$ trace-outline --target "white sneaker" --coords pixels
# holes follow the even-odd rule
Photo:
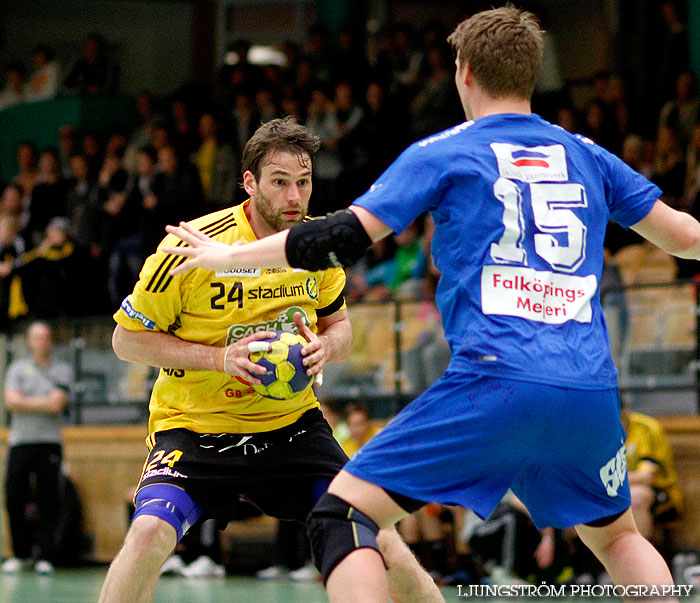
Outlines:
[[[13,557],[8,559],[2,563],[2,572],[8,574],[15,574],[20,572],[28,567],[29,561]]]
[[[34,570],[37,574],[42,575],[50,575],[54,573],[54,568],[52,564],[48,561],[44,560],[38,560],[34,566]]]
[[[186,566],[182,559],[179,555],[172,555],[166,560],[161,568],[160,573],[162,575],[182,575],[182,571]]]
[[[289,573],[287,569],[283,566],[279,565],[275,565],[262,570],[261,570],[256,573],[256,578],[263,580],[278,580],[287,578]]]
[[[319,579],[319,574],[314,565],[309,563],[294,571],[290,571],[288,575],[289,579],[299,582],[308,581],[315,581]]]
[[[218,565],[210,558],[204,555],[199,557],[181,571],[182,575],[188,577],[225,577],[225,569],[222,565]]]

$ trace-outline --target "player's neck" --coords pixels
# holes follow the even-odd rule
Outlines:
[[[484,96],[480,98],[474,99],[470,106],[471,112],[470,119],[477,119],[491,115],[506,114],[519,114],[528,115],[532,113],[530,100],[528,99],[514,97],[494,98]]]

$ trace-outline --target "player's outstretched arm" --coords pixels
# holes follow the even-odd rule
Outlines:
[[[631,226],[633,230],[668,253],[675,256],[688,259],[700,259],[700,223],[688,213],[677,211],[658,199],[649,213],[639,222]]]
[[[161,249],[164,253],[187,257],[186,261],[169,272],[174,275],[199,267],[214,270],[225,270],[234,268],[279,267],[293,266],[314,271],[334,266],[350,266],[361,258],[366,247],[391,233],[392,229],[368,211],[358,206],[351,206],[350,210],[342,210],[326,217],[298,224],[292,228],[251,243],[231,246],[214,240],[183,221],[176,227],[170,225],[166,227],[167,232],[181,239],[188,246],[168,246]]]

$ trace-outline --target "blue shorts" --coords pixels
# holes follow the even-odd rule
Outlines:
[[[399,494],[420,500],[462,505],[487,518],[509,488],[525,503],[537,528],[549,526],[563,528],[619,514],[630,506],[630,495],[626,469],[624,445],[625,435],[620,420],[620,397],[617,389],[581,390],[473,374],[449,369],[444,376],[422,395],[406,407],[344,467],[349,473]]]

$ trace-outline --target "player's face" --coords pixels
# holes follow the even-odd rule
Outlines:
[[[259,181],[250,170],[244,174],[244,186],[251,198],[251,224],[259,237],[284,230],[302,221],[307,212],[312,188],[311,181],[311,161],[307,154],[300,158],[294,153],[278,151],[269,154],[262,166]]]

